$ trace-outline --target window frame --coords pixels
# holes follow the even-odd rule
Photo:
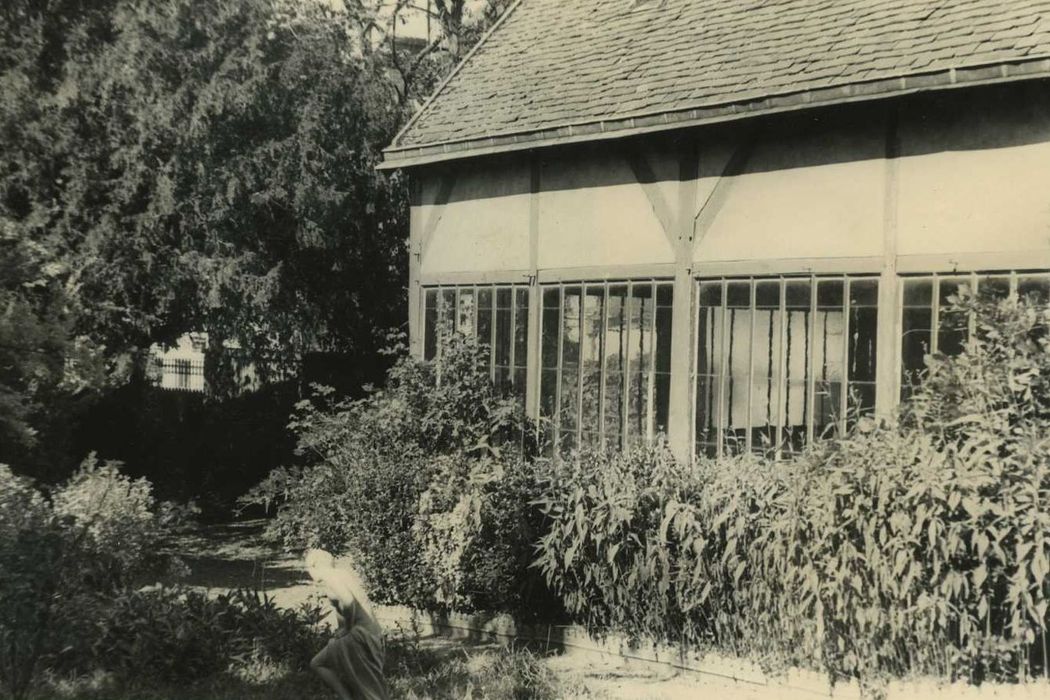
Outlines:
[[[990,278],[1009,279],[1008,299],[1017,299],[1020,283],[1023,278],[1040,278],[1046,280],[1050,289],[1050,269],[1012,268],[956,271],[906,272],[898,274],[897,281],[899,302],[896,309],[894,354],[895,358],[893,395],[898,402],[905,400],[907,387],[904,364],[904,315],[907,308],[930,308],[930,340],[926,355],[940,352],[941,314],[941,281],[966,279],[971,291],[979,295],[982,281]],[[905,304],[906,283],[926,281],[931,282],[931,301],[929,307],[911,306]],[[976,331],[975,320],[971,314],[968,319],[968,339]]]
[[[573,431],[573,445],[579,450],[583,440],[584,372],[586,354],[583,343],[586,300],[589,290],[601,288],[601,336],[608,335],[610,290],[623,287],[626,306],[623,310],[627,324],[625,347],[630,347],[633,326],[630,322],[630,303],[636,288],[648,288],[651,305],[645,325],[651,342],[645,352],[645,401],[644,410],[645,434],[640,442],[651,445],[656,436],[657,331],[658,327],[658,289],[665,287],[673,293],[673,279],[659,277],[636,278],[545,282],[537,286],[540,302],[537,337],[539,345],[534,383],[541,412],[540,418],[549,421],[552,427],[552,445],[555,455],[561,455],[562,432],[562,407],[564,368],[566,289],[580,290],[580,348],[578,360],[575,405],[576,422]],[[601,354],[598,370],[599,382],[596,447],[601,450],[627,450],[631,444],[629,400],[633,367],[632,357],[628,351],[623,357],[622,375],[619,380],[623,406],[619,420],[618,444],[609,444],[607,425],[607,384],[609,353],[606,349]],[[548,309],[545,300],[548,291],[557,291],[557,349],[555,367],[545,364],[544,348],[545,316]],[[544,400],[543,373],[555,371],[553,414],[542,415]],[[669,333],[665,343],[672,343]]]
[[[488,348],[488,368],[490,380],[496,385],[499,375],[498,370],[505,370],[507,378],[506,386],[524,395],[528,380],[527,375],[528,341],[525,342],[525,359],[516,357],[517,346],[516,335],[519,319],[524,325],[525,337],[528,337],[528,314],[530,285],[524,282],[502,283],[434,284],[422,286],[421,323],[421,355],[424,360],[440,361],[442,323],[449,317],[442,314],[441,304],[447,291],[454,293],[451,317],[453,332],[461,332],[460,313],[462,299],[469,290],[473,298],[470,321],[473,336]],[[498,299],[499,290],[509,290],[510,298],[509,310],[510,318],[506,365],[497,363],[498,314],[501,309]],[[490,291],[490,326],[488,338],[482,339],[478,333],[480,305],[478,300],[480,291]],[[428,357],[429,348],[427,344],[429,300],[431,292],[436,295],[438,305],[435,309],[435,317],[438,325],[434,331],[435,345],[433,356]],[[516,380],[517,370],[526,369],[524,379]],[[524,294],[524,304],[519,304],[519,294]]]
[[[817,315],[820,309],[818,285],[823,282],[842,281],[842,313],[841,388],[838,400],[838,418],[833,422],[841,435],[846,429],[850,408],[850,384],[857,383],[878,385],[878,370],[873,381],[855,381],[850,379],[850,352],[851,310],[855,308],[852,302],[852,285],[856,282],[874,282],[876,301],[879,297],[880,274],[874,272],[832,274],[767,274],[695,275],[692,280],[691,339],[689,382],[689,432],[690,455],[694,461],[703,456],[697,441],[699,416],[697,402],[700,378],[708,375],[700,373],[700,344],[701,312],[705,307],[701,302],[701,291],[704,285],[719,285],[721,317],[718,336],[721,342],[719,348],[720,366],[717,378],[714,426],[718,432],[715,437],[715,459],[727,455],[725,430],[722,426],[727,399],[727,383],[732,370],[729,359],[730,343],[728,304],[729,284],[749,284],[748,372],[747,383],[748,406],[744,430],[744,453],[754,453],[753,399],[755,383],[754,347],[756,330],[756,310],[767,308],[757,305],[758,284],[775,282],[778,287],[778,305],[772,309],[780,316],[776,397],[776,428],[777,442],[770,456],[777,461],[784,457],[783,436],[787,421],[785,401],[787,380],[787,354],[784,350],[787,337],[787,288],[789,283],[803,281],[809,284],[809,303],[806,335],[813,343],[817,332]],[[817,352],[810,351],[806,364],[805,415],[805,444],[810,445],[816,440]],[[881,319],[877,315],[876,342]],[[881,313],[877,301],[875,307]]]

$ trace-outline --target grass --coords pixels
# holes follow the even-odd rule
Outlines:
[[[388,648],[387,675],[392,697],[410,700],[516,700],[520,699],[553,700],[560,698],[599,698],[577,682],[560,680],[538,656],[526,650],[494,646],[465,647],[440,641],[407,638],[393,641]],[[104,674],[72,679],[47,678],[30,700],[294,700],[332,697],[329,691],[309,672],[291,671],[264,660],[255,660],[215,677],[188,684],[159,686],[148,683],[149,669],[142,669],[143,682],[129,687]]]

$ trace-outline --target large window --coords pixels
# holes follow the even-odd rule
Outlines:
[[[488,352],[486,357],[492,379],[498,387],[523,393],[526,382],[527,352],[528,288],[523,285],[474,285],[470,286],[431,287],[425,289],[424,358],[433,360],[440,351],[442,332],[456,332],[476,336]]]
[[[1005,298],[1010,295],[1017,295],[1045,304],[1050,302],[1050,273],[1023,273],[1005,272],[911,276],[904,278],[901,324],[902,337],[901,346],[902,395],[907,397],[921,379],[927,354],[938,353],[949,355],[958,354],[966,343],[972,320],[966,316],[952,311],[951,300],[964,287],[981,296]]]
[[[754,451],[773,457],[799,451],[808,442],[827,433],[845,429],[849,418],[874,409],[878,286],[878,278],[837,276],[798,278],[725,278],[700,280],[697,284],[696,354],[694,361],[695,413],[695,453],[713,457],[728,452]]]
[[[618,282],[543,286],[542,304],[540,393],[541,415],[551,422],[554,445],[561,453],[580,446],[618,448],[650,441],[657,433],[666,431],[669,405],[672,284],[652,281]]]

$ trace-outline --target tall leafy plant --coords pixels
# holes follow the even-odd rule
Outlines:
[[[534,432],[527,427],[520,401],[501,394],[490,382],[486,349],[467,337],[447,332],[437,364],[404,357],[390,371],[385,388],[362,400],[330,402],[324,389],[314,401],[301,402],[291,424],[306,466],[278,469],[244,498],[244,503],[257,503],[278,508],[269,532],[293,549],[315,544],[355,554],[371,582],[377,600],[429,607],[455,604],[459,566],[443,561],[433,548],[447,546],[447,555],[466,549],[485,508],[477,501],[461,502],[467,482],[488,480],[522,452],[533,450]],[[450,543],[435,531],[458,539]]]
[[[1025,299],[984,300],[962,296],[948,312],[973,331],[961,356],[930,356],[926,380],[903,409],[901,420],[879,426],[864,420],[846,437],[822,442],[792,462],[768,463],[745,454],[683,466],[658,455],[580,457],[551,471],[541,501],[550,522],[536,563],[573,616],[592,627],[674,642],[707,644],[755,658],[772,670],[798,665],[824,669],[833,679],[858,678],[866,690],[877,696],[888,678],[926,672],[948,678],[1017,680],[1048,669],[1047,641],[1050,546],[1050,431],[1047,424],[1048,310]]]

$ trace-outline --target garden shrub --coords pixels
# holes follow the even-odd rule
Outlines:
[[[1046,670],[1050,559],[1050,457],[1047,312],[1020,300],[987,301],[961,298],[952,312],[976,330],[961,357],[930,357],[927,380],[905,406],[900,421],[881,426],[862,420],[848,437],[821,442],[795,461],[771,464],[746,455],[679,466],[659,451],[618,456],[585,455],[551,470],[541,502],[550,522],[537,563],[574,618],[596,630],[614,630],[664,641],[713,646],[754,658],[773,671],[795,665],[824,669],[834,678],[856,678],[875,695],[887,678],[919,673],[971,680],[1014,680]]]
[[[300,403],[291,425],[298,437],[298,452],[308,464],[276,470],[244,498],[243,502],[277,507],[268,532],[293,550],[315,545],[352,554],[368,581],[374,601],[418,607],[475,609],[497,600],[490,594],[509,592],[524,579],[516,574],[526,570],[533,539],[527,527],[506,527],[488,504],[505,503],[502,488],[519,488],[520,455],[534,453],[536,439],[517,398],[500,395],[489,378],[486,349],[470,338],[447,332],[437,364],[404,357],[391,369],[386,387],[363,400],[331,402],[325,389],[312,401]],[[473,544],[487,539],[498,546],[491,549]],[[483,573],[481,579],[469,577],[467,568]],[[518,599],[508,595],[505,605]]]
[[[114,673],[121,682],[133,682],[147,673],[150,681],[178,682],[203,678],[228,670],[231,665],[244,665],[261,658],[279,663],[289,671],[307,670],[311,658],[328,640],[324,608],[319,605],[305,605],[297,609],[279,608],[267,595],[242,590],[211,597],[201,592],[157,587],[123,592],[113,600],[98,621],[86,653],[76,660],[79,672],[99,669]]]
[[[152,500],[149,483],[132,481],[120,474],[117,463],[98,464],[90,457],[75,476],[52,492],[50,500],[28,479],[15,476],[7,466],[0,466],[0,684],[11,697],[23,697],[39,669],[63,664],[69,655],[62,650],[79,649],[92,634],[111,597],[129,584],[150,574],[170,571],[171,560],[163,554],[159,546],[176,507],[161,508]]]
[[[508,456],[498,460],[485,457],[468,461],[452,459],[436,460],[437,471],[421,497],[419,514],[414,525],[414,534],[422,546],[422,554],[434,586],[436,603],[463,612],[486,611],[507,611],[523,618],[541,618],[547,621],[558,620],[562,614],[560,602],[546,587],[538,571],[533,568],[534,546],[543,532],[544,519],[535,502],[540,493],[537,477],[537,462]]]

